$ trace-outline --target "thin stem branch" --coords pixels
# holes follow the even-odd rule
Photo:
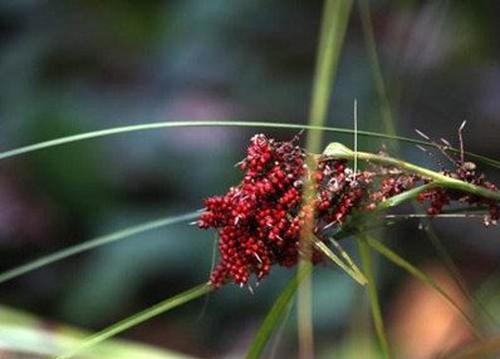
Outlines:
[[[421,219],[426,218],[431,219],[429,218],[436,219],[454,219],[461,218],[459,219],[468,218],[482,218],[488,213],[486,212],[482,213],[445,213],[434,215],[425,214],[421,213],[399,214],[390,214],[384,215],[384,219]]]
[[[195,219],[200,216],[198,212],[192,212],[186,214],[158,219],[153,221],[146,222],[135,226],[128,227],[112,233],[98,237],[70,247],[59,250],[6,271],[0,273],[0,284],[8,281],[35,270],[50,264],[80,253],[134,236],[142,233],[170,225],[186,222]]]
[[[91,347],[92,347],[107,339],[142,323],[181,305],[189,302],[208,293],[213,290],[213,287],[208,284],[203,284],[198,286],[167,299],[149,308],[135,314],[121,321],[114,324],[109,327],[86,338],[77,346],[71,350],[57,357],[56,359],[69,359]]]
[[[320,241],[314,241],[314,246],[343,270],[352,278],[361,285],[365,285],[367,283],[367,279],[361,270],[356,266],[354,262],[350,261],[350,263],[346,263],[335,254],[330,249],[324,242]]]
[[[338,66],[343,42],[352,5],[352,0],[325,0],[324,5],[317,54],[312,94],[309,111],[308,124],[312,126],[323,126],[326,121],[328,106],[331,96],[331,92]],[[314,358],[314,346],[312,316],[312,282],[308,276],[298,287],[298,317],[299,357],[303,359]],[[300,236],[300,244],[301,250],[304,255],[300,260],[298,266],[300,270],[308,269],[311,265],[308,257],[312,253],[306,233],[312,225],[306,222]],[[318,153],[321,147],[322,139],[322,132],[307,132],[306,148],[309,153]],[[303,202],[307,201],[315,191],[312,183],[304,187]]]
[[[218,120],[212,120],[196,121],[184,120],[182,121],[172,121],[156,122],[125,126],[121,126],[71,135],[40,142],[0,152],[0,160],[17,156],[40,150],[67,144],[98,138],[127,133],[160,129],[167,128],[181,128],[194,127],[198,128],[213,127],[222,127],[265,128],[297,130],[323,131],[341,134],[354,134],[354,129],[298,124],[292,124],[279,122]],[[369,137],[409,143],[423,146],[436,148],[436,144],[428,141],[412,138],[368,131],[358,130],[357,132],[358,136]],[[500,168],[500,161],[495,160],[488,157],[465,151],[465,155],[475,160],[489,165],[495,168]],[[455,153],[459,153],[459,149],[449,148],[448,150]]]
[[[370,4],[368,0],[359,0],[358,5],[366,48],[372,69],[371,73],[373,77],[375,88],[380,104],[380,113],[384,126],[386,132],[392,135],[396,133],[395,125],[388,94],[383,76],[378,54],[377,52],[376,43],[370,9]]]
[[[358,160],[390,166],[412,173],[420,175],[425,178],[433,181],[433,184],[441,187],[458,190],[496,201],[500,201],[500,191],[492,191],[482,187],[454,178],[445,175],[396,158],[365,152],[356,152]],[[324,156],[340,159],[353,160],[354,156],[354,152],[341,143],[330,143],[323,153]]]
[[[373,321],[379,342],[382,351],[387,359],[391,358],[391,356],[381,309],[377,291],[377,287],[373,263],[371,250],[365,240],[363,235],[361,235],[357,242],[358,247],[363,267],[363,269],[368,280],[367,287]]]
[[[369,246],[389,260],[401,268],[405,270],[413,276],[437,291],[450,306],[457,310],[460,315],[464,320],[465,323],[469,326],[473,333],[478,339],[482,339],[482,335],[477,328],[473,320],[464,309],[460,307],[452,297],[437,283],[428,275],[423,272],[403,258],[379,241],[367,235],[363,238]]]

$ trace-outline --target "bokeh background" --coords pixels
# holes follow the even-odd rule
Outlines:
[[[115,126],[174,120],[251,120],[306,124],[322,6],[321,1],[94,1],[1,0],[0,4],[0,150],[4,150],[56,137]],[[6,269],[84,240],[148,220],[197,210],[206,196],[222,193],[241,178],[234,164],[243,158],[247,140],[258,130],[231,128],[156,129],[104,138],[59,147],[7,160],[0,164],[0,269]],[[415,137],[415,127],[436,138],[444,137],[456,144],[457,127],[466,119],[465,149],[498,159],[500,127],[500,3],[488,1],[372,1],[371,12],[377,49],[398,135]],[[184,224],[146,233],[60,262],[1,285],[0,304],[44,318],[44,325],[67,324],[95,331],[209,278],[216,235]],[[240,357],[275,298],[293,273],[279,268],[253,293],[231,286],[124,333],[121,337],[204,358]],[[391,338],[403,358],[421,358],[471,339],[468,330],[436,295],[384,261],[379,262],[380,295]],[[314,271],[314,319],[318,357],[371,357],[374,343],[370,338],[370,317],[363,290],[337,270],[327,266]],[[358,8],[355,3],[350,19],[330,108],[328,125],[352,128],[354,98],[358,100],[360,130],[383,130],[372,65],[367,50]],[[472,291],[478,290],[492,315],[500,318],[500,284],[495,271],[500,258],[499,229],[486,229],[479,219],[437,220],[432,225]],[[452,293],[458,292],[417,221],[409,221],[386,230],[384,237],[393,248],[440,280]],[[293,310],[276,348],[276,358],[296,353],[296,323]],[[424,154],[414,146],[401,144],[401,152],[404,157],[435,169],[447,163]],[[361,138],[363,149],[378,149],[384,144],[380,140]],[[265,131],[281,139],[291,138],[297,131]],[[351,145],[352,137],[327,134],[325,140],[339,140]],[[498,184],[499,170],[484,170]],[[353,249],[350,238],[343,246]]]

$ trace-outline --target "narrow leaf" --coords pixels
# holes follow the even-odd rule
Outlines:
[[[367,286],[373,321],[381,349],[384,355],[387,359],[391,358],[389,346],[383,320],[382,313],[378,297],[376,281],[374,271],[370,249],[363,237],[360,237],[357,243],[364,271],[366,275],[368,282]]]
[[[341,52],[350,15],[353,0],[325,0],[323,8],[320,33],[316,55],[316,64],[308,120],[308,126],[323,126],[326,122],[328,108],[331,98],[332,87],[337,73]],[[298,289],[298,322],[299,358],[309,358],[314,356],[314,347],[312,313],[312,284],[310,279],[306,278]],[[306,141],[306,149],[308,153],[321,153],[323,131],[308,131]],[[310,268],[310,258],[301,258],[299,262],[299,270]],[[307,186],[304,191],[303,198],[308,198],[314,194],[313,186]],[[310,245],[306,237],[301,235],[301,244]],[[310,252],[306,249],[305,254]]]
[[[438,292],[449,305],[458,311],[458,312],[465,322],[471,329],[474,334],[481,339],[481,335],[479,331],[476,327],[473,321],[468,315],[453,299],[450,295],[429,276],[417,268],[380,242],[366,235],[365,239],[367,244],[395,264],[405,270],[419,280],[428,285]]]
[[[378,204],[376,209],[378,213],[378,211],[382,211],[390,208],[395,207],[409,201],[416,199],[419,194],[426,191],[435,186],[433,183],[428,183],[403,192],[394,196],[390,197]]]
[[[357,2],[360,15],[364,38],[369,60],[371,66],[371,70],[380,108],[380,114],[385,130],[388,134],[395,135],[396,131],[395,127],[395,123],[391,108],[388,94],[382,72],[378,55],[377,50],[370,10],[370,4],[369,0],[361,0]]]
[[[0,153],[0,160],[48,148],[62,145],[96,138],[125,133],[165,128],[202,127],[238,127],[261,128],[301,129],[321,131],[343,134],[352,134],[355,132],[351,129],[343,128],[304,125],[270,122],[248,121],[221,121],[214,120],[210,121],[179,121],[157,122],[126,126],[122,126],[72,135],[41,142],[9,150]],[[377,138],[389,140],[398,141],[430,147],[436,147],[435,144],[422,140],[400,136],[395,136],[376,132],[357,130],[358,136]],[[469,152],[464,153],[471,158],[496,168],[500,168],[500,161],[495,160],[484,156]],[[449,149],[450,151],[459,153],[459,149]]]
[[[350,15],[352,4],[352,0],[326,0],[324,3],[320,34],[317,51],[315,71],[312,94],[308,119],[308,124],[312,126],[323,126],[326,121],[328,107],[331,97],[332,86],[335,80],[340,59],[341,52]],[[321,145],[321,132],[309,132],[307,140],[307,149],[313,153],[319,153]]]
[[[447,251],[442,242],[433,229],[431,222],[428,218],[422,218],[423,227],[432,245],[448,271],[450,276],[454,279],[457,286],[468,300],[473,304],[475,309],[493,324],[498,327],[498,322],[477,296],[471,294],[467,287],[466,283],[457,266],[452,258]]]
[[[361,285],[367,284],[367,279],[360,269],[356,266],[351,259],[351,266],[348,266],[343,260],[330,250],[326,244],[320,241],[315,241],[314,243],[315,247],[319,250],[358,283]]]
[[[253,340],[245,357],[248,359],[256,359],[260,357],[275,329],[282,319],[296,292],[299,284],[304,278],[305,276],[310,274],[310,270],[298,271],[296,275],[291,279],[287,285],[281,292],[275,301],[272,307],[266,316],[263,322],[259,328],[256,335]]]
[[[110,234],[98,237],[76,245],[60,250],[26,263],[22,265],[6,271],[0,274],[0,283],[8,281],[25,274],[55,262],[80,253],[139,234],[148,231],[162,227],[188,221],[198,217],[200,213],[194,212],[186,214],[172,217],[168,217],[148,222],[138,225],[126,228]]]
[[[159,315],[208,293],[214,288],[208,284],[203,284],[198,286],[163,301],[143,311],[137,313],[128,318],[116,323],[105,329],[90,336],[82,341],[80,344],[70,351],[59,356],[55,359],[69,359],[89,348],[94,346],[122,332],[140,324],[154,317]]]

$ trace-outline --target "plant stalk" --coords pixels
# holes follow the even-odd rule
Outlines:
[[[494,191],[454,178],[445,175],[396,158],[379,155],[367,152],[354,152],[342,144],[338,143],[332,143],[324,150],[323,155],[330,158],[353,160],[355,155],[358,160],[390,166],[413,173],[420,175],[425,178],[433,181],[432,183],[436,186],[458,190],[496,201],[500,201],[500,191]]]

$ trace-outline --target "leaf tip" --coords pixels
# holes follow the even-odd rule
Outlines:
[[[342,159],[349,159],[353,157],[354,152],[346,146],[341,143],[337,142],[332,142],[327,146],[323,152],[324,156]]]

